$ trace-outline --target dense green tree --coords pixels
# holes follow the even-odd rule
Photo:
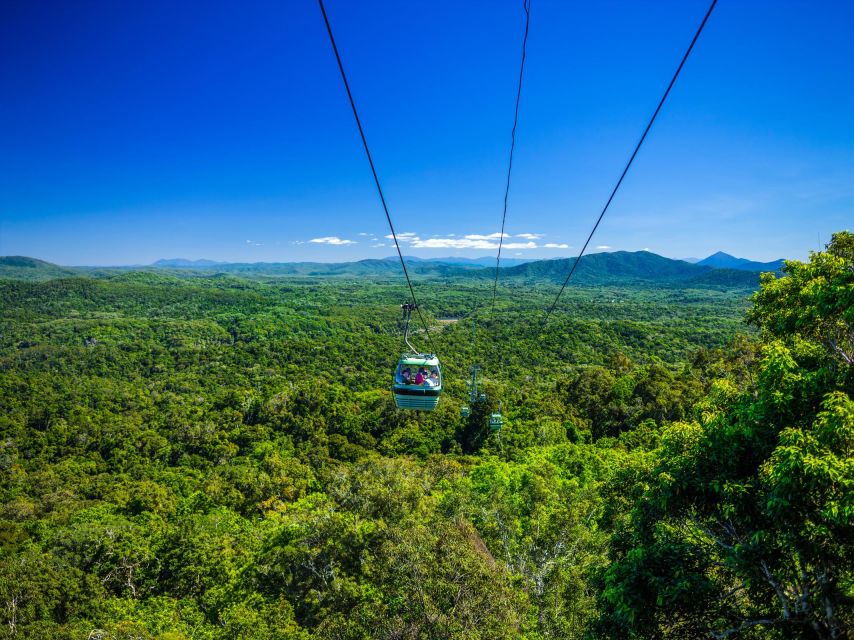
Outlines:
[[[632,523],[618,529],[612,553],[615,561],[605,574],[601,632],[613,637],[660,636],[680,638],[729,637],[843,638],[854,629],[854,458],[854,405],[851,400],[854,378],[848,358],[854,266],[850,234],[837,234],[825,253],[812,254],[809,264],[787,262],[783,277],[764,276],[749,317],[761,328],[761,350],[746,388],[738,380],[722,380],[703,404],[700,423],[676,423],[665,429],[655,468],[643,479],[649,486],[633,509]]]

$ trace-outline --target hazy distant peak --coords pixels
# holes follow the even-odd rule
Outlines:
[[[779,259],[771,262],[759,262],[733,256],[722,251],[719,251],[696,263],[700,265],[716,268],[732,269],[748,271],[777,271],[783,266],[783,259]]]

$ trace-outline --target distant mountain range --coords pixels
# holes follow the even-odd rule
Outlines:
[[[720,251],[696,263],[697,264],[719,269],[732,269],[757,272],[774,271],[780,270],[783,265],[784,260],[780,259],[770,262],[763,263],[735,257],[729,254]]]
[[[584,285],[609,284],[629,285],[642,284],[655,284],[684,286],[757,287],[759,280],[758,273],[711,267],[668,258],[647,251],[631,252],[618,251],[588,255],[582,259],[573,276],[574,283]],[[533,262],[505,269],[502,278],[522,278],[530,281],[543,280],[563,282],[577,258],[568,258]]]
[[[210,260],[163,259],[149,266],[105,267],[62,267],[32,258],[13,256],[0,258],[0,278],[32,280],[46,280],[72,276],[109,277],[131,272],[152,272],[197,277],[225,275],[257,279],[293,277],[371,278],[377,280],[387,280],[399,277],[399,265],[396,257],[339,263],[298,262],[294,263],[221,263]],[[619,251],[586,255],[579,264],[572,280],[577,284],[590,286],[599,284],[692,287],[756,288],[759,280],[758,272],[765,270],[777,271],[782,261],[758,263],[718,253],[695,264],[663,257],[646,251],[634,252]],[[493,276],[494,257],[421,259],[406,257],[409,271],[420,278],[434,280],[462,278],[490,280]],[[533,284],[537,282],[562,282],[577,258],[529,261],[513,259],[502,260],[502,278]],[[716,264],[736,265],[722,267]]]
[[[312,262],[294,263],[228,263],[205,259],[194,260],[178,258],[160,259],[150,265],[154,267],[169,268],[199,268],[214,267],[231,264],[258,264],[321,265],[330,263],[316,263]],[[476,258],[456,257],[423,258],[415,256],[404,256],[406,262],[421,263],[460,264],[474,266],[489,266],[494,267],[496,260],[495,256],[487,256]],[[501,266],[514,266],[533,261],[529,259],[508,258],[502,257]],[[399,257],[395,255],[381,259],[385,261],[399,263]],[[353,264],[351,263],[333,263],[337,264]]]

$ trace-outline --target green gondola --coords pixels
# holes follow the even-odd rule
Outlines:
[[[425,411],[431,411],[435,409],[442,391],[442,378],[439,360],[434,354],[420,354],[406,353],[400,359],[395,374],[393,389],[396,406],[402,409],[409,409]]]
[[[435,409],[442,391],[442,376],[438,357],[434,354],[419,353],[411,343],[409,339],[409,332],[411,312],[418,307],[412,303],[405,303],[401,306],[405,323],[404,334],[404,341],[411,351],[403,354],[400,359],[394,375],[394,383],[392,388],[397,408],[425,411],[431,411]]]
[[[501,429],[504,422],[502,414],[500,413],[491,413],[489,420],[489,427],[491,431],[497,431]]]

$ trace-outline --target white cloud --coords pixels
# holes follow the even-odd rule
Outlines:
[[[398,240],[407,242],[419,239],[418,235],[412,232],[405,232],[401,233],[396,234]],[[387,238],[385,239],[393,240],[394,236],[390,234],[383,237]]]
[[[358,235],[361,236],[372,236],[375,234],[363,232],[359,232]]]
[[[350,240],[343,239],[333,236],[329,237],[321,237],[312,239],[308,242],[318,244],[341,245],[347,245],[354,244],[357,242]]]
[[[464,238],[470,240],[483,240],[498,239],[502,237],[502,233],[497,232],[492,234],[484,235],[475,234],[465,235]],[[503,234],[503,237],[506,238],[511,237],[509,234]]]
[[[559,249],[566,249],[570,248],[570,245],[563,243],[545,243],[547,244],[543,244],[544,248]]]
[[[263,244],[259,242],[250,240],[246,240],[246,243],[251,246],[263,246]]]
[[[600,245],[595,248],[603,250],[611,249],[612,247],[608,245]]]
[[[472,234],[460,235],[453,233],[438,235],[434,234],[423,238],[415,232],[402,232],[397,234],[397,239],[401,244],[405,244],[414,249],[460,249],[497,250],[503,235],[499,232],[488,234]],[[543,236],[540,234],[519,234],[515,236],[504,233],[502,248],[509,250],[526,250],[538,248],[538,244],[532,240]],[[525,238],[529,242],[508,242],[507,238]],[[388,240],[392,240],[394,236],[390,235],[383,236]]]
[[[468,249],[491,250],[498,249],[499,243],[493,239],[474,239],[469,237],[461,238],[455,238],[448,237],[444,238],[439,238],[419,239],[412,242],[410,246],[414,248],[433,249]],[[533,242],[521,243],[515,242],[503,243],[503,248],[508,250],[515,249],[537,249],[537,244]]]
[[[378,243],[376,244],[371,245],[372,248],[377,248],[384,247],[387,245],[383,243]]]

